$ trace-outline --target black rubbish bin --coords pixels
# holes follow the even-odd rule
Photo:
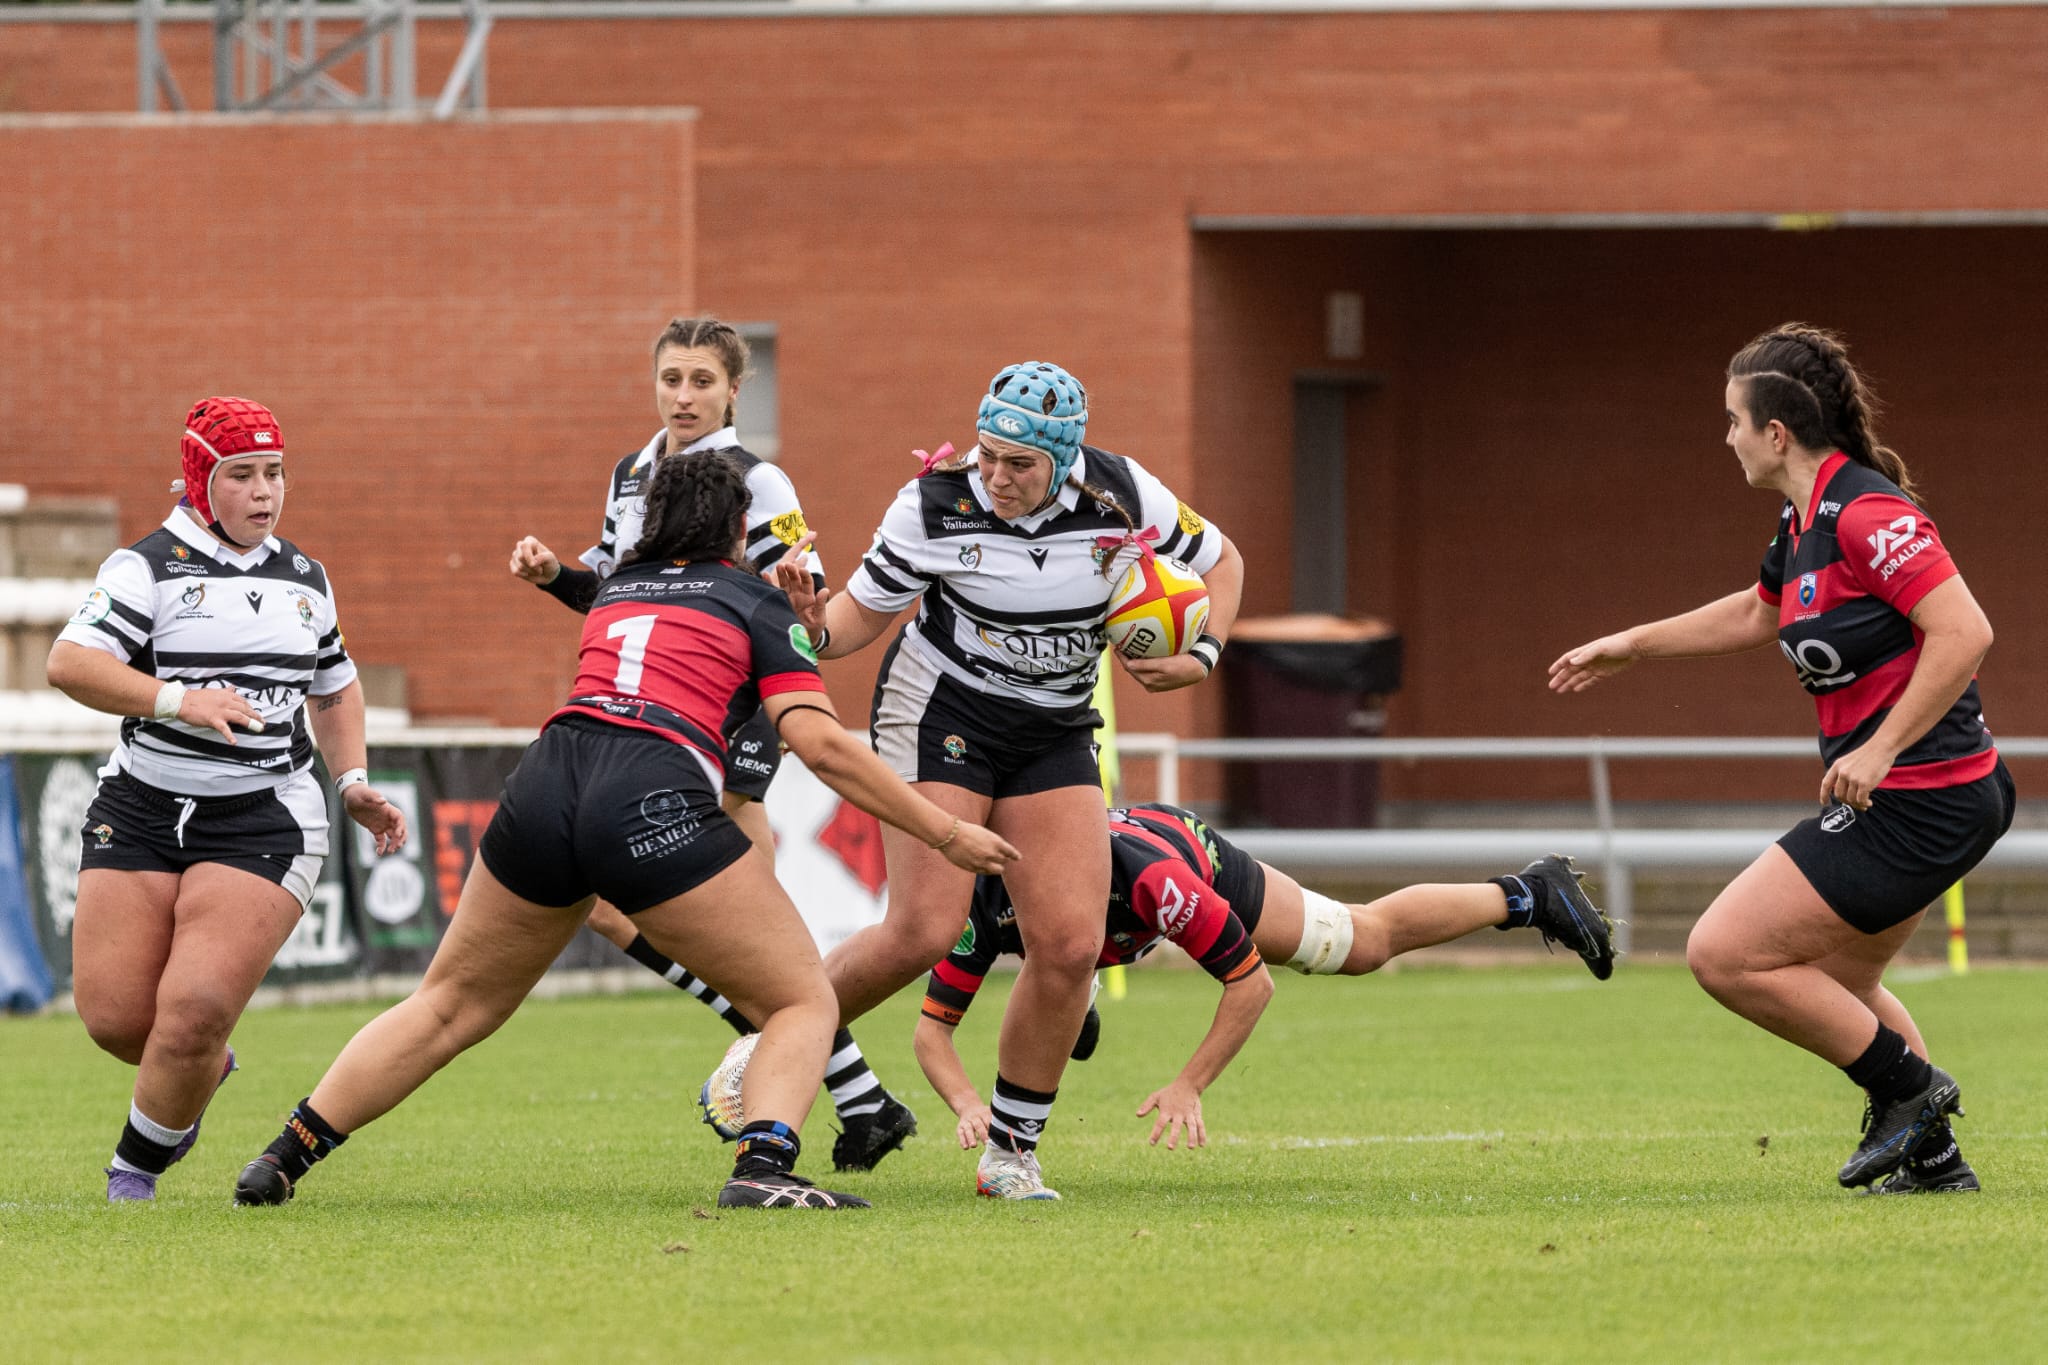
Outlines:
[[[1223,668],[1227,733],[1232,738],[1346,738],[1378,736],[1384,729],[1383,699],[1401,686],[1402,638],[1383,623],[1316,614],[1242,620],[1233,629]],[[1225,770],[1226,823],[1248,827],[1309,828],[1364,828],[1377,824],[1379,775],[1375,760],[1255,760],[1228,763]]]

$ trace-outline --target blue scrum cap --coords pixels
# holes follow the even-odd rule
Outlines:
[[[980,403],[976,421],[977,430],[1043,451],[1052,459],[1052,490],[1061,488],[1079,455],[1087,421],[1086,394],[1079,382],[1060,366],[1043,362],[1026,362],[1006,367],[995,376]]]

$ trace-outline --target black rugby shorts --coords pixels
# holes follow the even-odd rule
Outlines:
[[[181,872],[198,863],[215,863],[249,872],[289,891],[306,906],[329,848],[329,822],[323,782],[309,770],[301,770],[272,787],[245,794],[216,798],[190,798],[146,784],[121,771],[103,776],[86,814],[82,831],[81,869]]]
[[[488,870],[512,893],[542,906],[570,906],[595,893],[630,915],[689,891],[726,869],[751,849],[751,841],[720,807],[714,784],[694,751],[656,735],[592,719],[569,717],[549,725],[528,749],[506,784],[500,803],[478,849]]]
[[[1826,902],[1843,920],[1868,935],[1889,930],[1928,907],[1978,864],[2012,824],[2017,794],[2002,759],[1993,772],[1975,782],[1942,789],[1878,789],[1864,812],[1839,804],[1795,826],[1777,841]]]
[[[877,753],[906,782],[943,782],[998,799],[1073,786],[1100,786],[1094,734],[1102,719],[1089,704],[1055,710],[973,692],[900,647],[900,639],[885,661],[872,708],[870,739]]]

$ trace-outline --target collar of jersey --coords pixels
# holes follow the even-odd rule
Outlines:
[[[689,454],[705,451],[734,448],[740,444],[735,427],[728,425],[691,443],[678,453]],[[666,427],[655,434],[639,455],[630,472],[636,474],[653,463],[658,456],[665,442]]]
[[[216,561],[237,568],[248,568],[263,562],[280,550],[276,536],[268,536],[257,546],[245,553],[235,551],[217,539],[199,523],[189,508],[181,502],[175,506],[162,527],[181,541]]]
[[[1017,519],[1004,519],[995,513],[977,467],[970,467],[967,475],[971,490],[981,507],[1004,524],[1034,533],[1063,511],[1075,511],[1081,494],[1077,483],[1086,481],[1085,454],[1077,455],[1070,480],[1062,485],[1052,503],[1042,510]]]

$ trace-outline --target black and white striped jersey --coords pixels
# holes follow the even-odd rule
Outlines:
[[[909,482],[899,493],[846,589],[861,605],[891,614],[918,600],[920,609],[902,633],[902,647],[952,678],[978,691],[1043,707],[1064,708],[1088,702],[1105,645],[1102,627],[1120,568],[1104,575],[1102,537],[1122,537],[1128,530],[1123,520],[1069,482],[1049,509],[1011,522],[996,515],[973,465],[955,472],[938,470]],[[1135,461],[1084,445],[1073,475],[1114,496],[1155,552],[1183,561],[1206,574],[1219,560],[1224,536]]]
[[[749,567],[760,573],[773,566],[808,530],[792,483],[783,471],[742,448],[734,428],[727,426],[685,447],[681,455],[721,449],[736,458],[745,470],[751,502],[747,518],[746,556]],[[642,449],[621,459],[613,470],[600,541],[580,556],[581,562],[604,580],[616,569],[619,560],[639,542],[643,530],[647,492],[666,438],[666,431],[659,431]],[[806,556],[816,582],[823,585],[822,565],[814,549]]]
[[[322,565],[274,535],[244,555],[219,543],[179,504],[159,529],[104,561],[90,593],[58,638],[110,654],[143,672],[193,688],[232,687],[252,703],[265,723],[262,732],[237,731],[233,746],[209,728],[132,717],[124,720],[107,772],[124,771],[150,786],[194,797],[232,796],[273,786],[311,765],[314,748],[304,708],[306,697],[337,693],[357,677],[338,626],[332,589]]]

